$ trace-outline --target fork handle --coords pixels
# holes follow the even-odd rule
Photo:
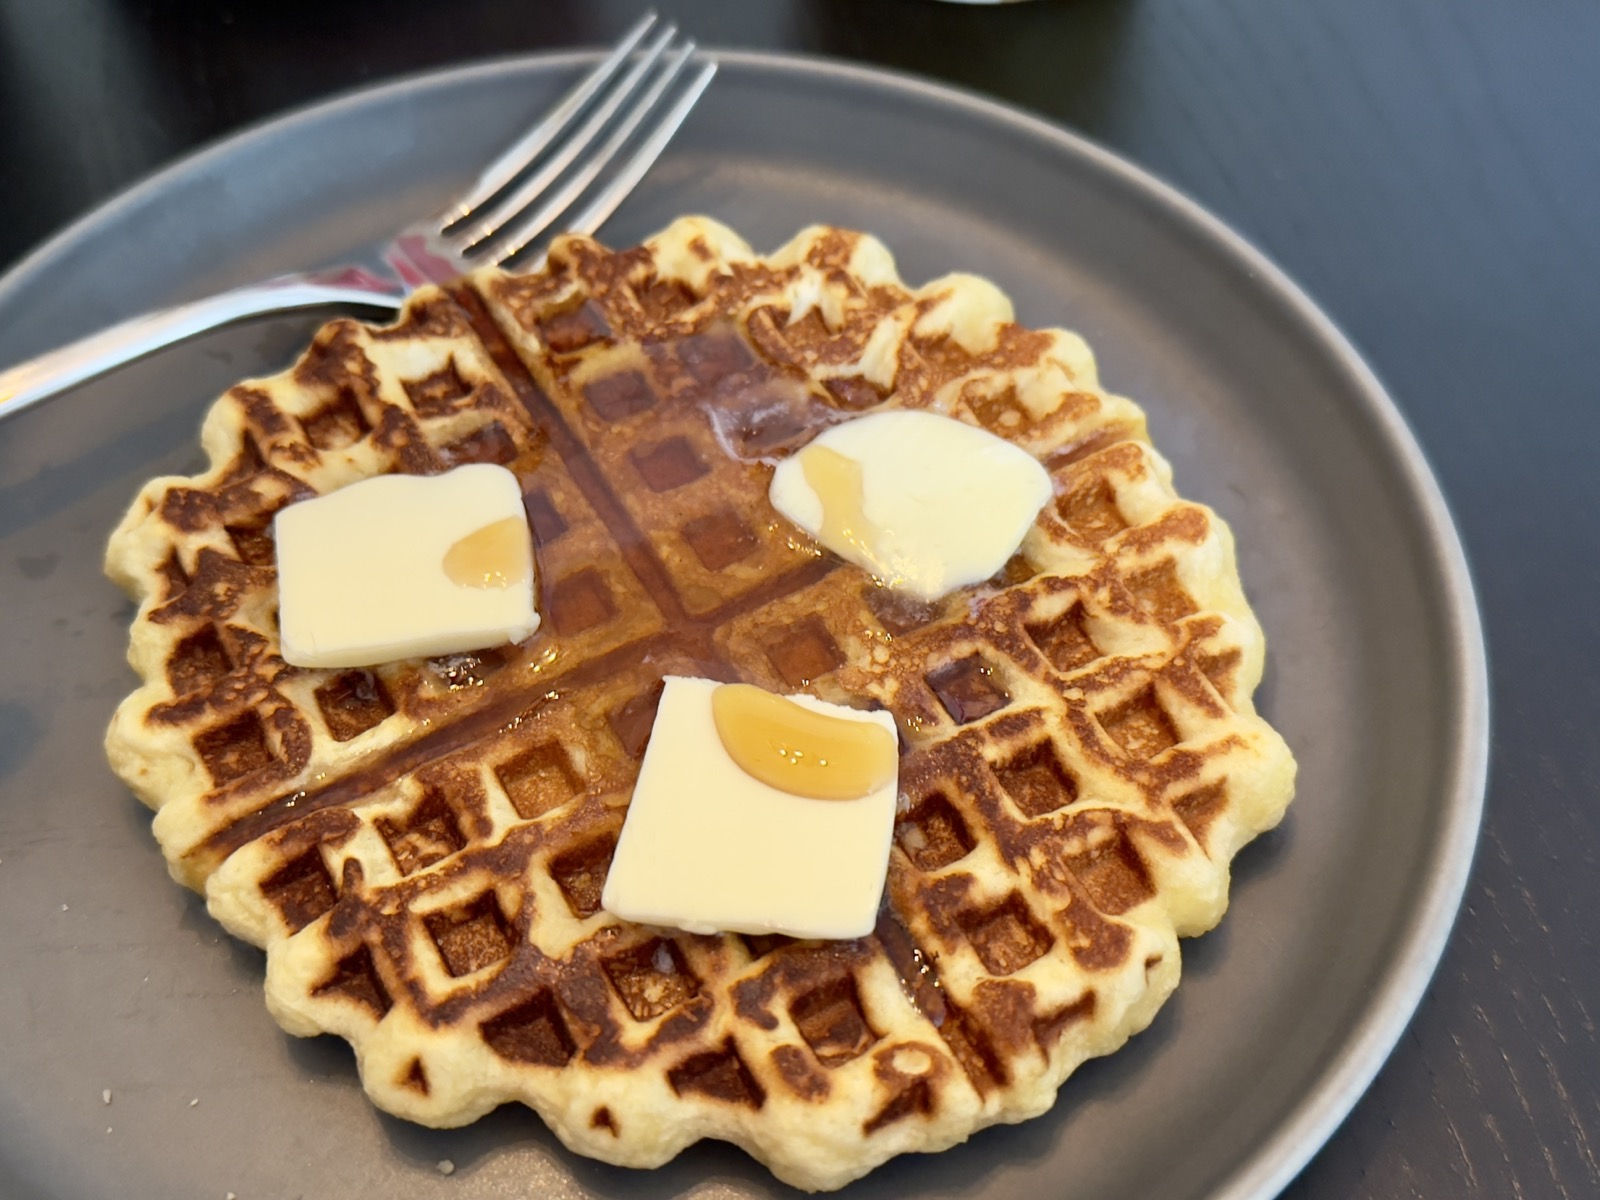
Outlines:
[[[73,386],[167,346],[246,317],[280,311],[339,304],[397,309],[406,295],[401,285],[354,267],[326,273],[291,275],[236,289],[136,317],[0,372],[0,421]]]

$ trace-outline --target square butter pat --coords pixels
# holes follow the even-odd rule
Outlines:
[[[287,506],[275,518],[282,654],[289,664],[307,667],[355,667],[406,658],[456,653],[522,640],[538,629],[531,541],[517,478],[502,466],[473,463],[433,477],[390,475],[360,481],[327,495]]]
[[[698,678],[668,677],[602,896],[603,908],[622,919],[677,927],[692,932],[782,933],[801,938],[852,938],[866,935],[874,927],[887,871],[897,789],[894,781],[857,800],[822,800],[789,794],[752,778],[727,755],[714,723],[711,698],[719,683]],[[796,694],[794,702],[827,715],[876,723],[894,736],[894,721],[887,712],[863,712]]]

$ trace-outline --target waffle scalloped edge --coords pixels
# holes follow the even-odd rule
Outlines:
[[[836,1188],[900,1152],[942,1150],[987,1125],[1041,1114],[1074,1068],[1146,1026],[1179,979],[1178,937],[1208,930],[1224,913],[1232,854],[1281,818],[1293,792],[1294,759],[1249,700],[1261,676],[1265,641],[1240,588],[1229,529],[1211,510],[1179,500],[1135,404],[1101,390],[1087,344],[1067,331],[1021,331],[1002,292],[978,277],[955,274],[908,291],[880,242],[829,228],[810,228],[765,260],[715,222],[686,217],[627,257],[579,237],[557,243],[547,272],[530,280],[485,271],[463,290],[419,292],[387,331],[336,321],[290,373],[239,385],[209,411],[202,433],[207,471],[148,483],[110,540],[106,569],[139,603],[128,658],[144,682],[119,708],[106,740],[113,767],[156,812],[155,831],[177,880],[205,892],[210,910],[231,932],[267,950],[267,1005],[291,1034],[339,1033],[353,1045],[366,1091],[384,1110],[436,1127],[464,1124],[511,1099],[532,1106],[568,1147],[625,1166],[658,1166],[703,1136],[735,1142],[803,1189]],[[630,328],[660,331],[647,288],[677,288],[668,322],[688,333],[731,317],[747,341],[820,398],[877,389],[876,407],[927,406],[1010,437],[1050,464],[1057,493],[1022,546],[1027,577],[983,590],[900,636],[864,607],[860,580],[843,567],[755,612],[773,621],[850,612],[856,625],[827,630],[850,655],[813,684],[821,695],[874,699],[895,711],[909,742],[888,904],[920,958],[897,962],[886,936],[758,953],[750,940],[641,931],[579,908],[555,869],[560,853],[619,822],[627,785],[606,767],[569,803],[525,817],[493,762],[461,771],[483,800],[482,821],[433,862],[392,831],[422,822],[428,766],[222,850],[215,836],[260,808],[362,771],[414,743],[414,713],[494,712],[495,680],[461,698],[450,666],[391,663],[358,687],[336,672],[293,672],[274,659],[271,573],[260,546],[260,511],[385,470],[438,469],[488,443],[520,465],[549,452],[506,347],[576,430],[583,388],[617,367],[616,346],[552,350],[553,322],[593,302],[622,345]],[[445,940],[484,919],[533,943],[457,975]],[[507,1056],[488,1033],[511,1014],[535,1010],[564,1064]],[[320,861],[329,906],[298,928],[266,884]],[[941,691],[940,675],[977,660],[1006,701],[982,714],[968,695]],[[718,648],[765,679],[751,623],[727,622]],[[616,972],[652,946],[639,971],[650,987],[697,989],[662,1011]],[[594,1020],[655,1070],[602,1064]],[[244,750],[205,741],[193,721],[245,722]],[[494,984],[536,953],[534,980],[508,1005]],[[494,880],[481,863],[517,847],[524,877]],[[592,765],[615,751],[603,730],[567,748]],[[915,972],[937,969],[939,1014],[917,995]],[[483,754],[526,744],[489,723]],[[561,971],[600,989],[594,1016]],[[174,496],[188,497],[192,527],[173,535]],[[617,290],[599,295],[603,265],[622,268]],[[662,1032],[692,1016],[693,1031],[675,1042]],[[666,394],[689,375],[673,360]],[[377,719],[347,737],[338,721]],[[1030,337],[1025,363],[1005,354]],[[472,1019],[437,1019],[453,1003]]]

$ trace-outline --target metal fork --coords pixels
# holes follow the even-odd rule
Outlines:
[[[658,28],[653,10],[635,24],[609,54],[541,119],[484,169],[476,181],[445,209],[399,232],[382,253],[394,276],[389,278],[357,266],[285,275],[137,317],[0,373],[0,421],[72,386],[191,336],[249,316],[324,305],[356,305],[394,310],[420,285],[450,280],[477,266],[513,263],[553,227],[591,235],[606,221],[663,151],[716,73],[715,61],[684,77],[696,44],[668,23]]]

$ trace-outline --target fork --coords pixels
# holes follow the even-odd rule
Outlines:
[[[137,317],[0,372],[0,421],[88,379],[207,330],[251,316],[326,305],[355,305],[396,311],[411,292],[428,283],[443,283],[483,264],[508,265],[534,247],[551,227],[589,235],[597,231],[649,169],[689,114],[716,72],[716,62],[706,62],[683,82],[695,45],[670,22],[658,28],[655,12],[647,12],[595,68],[577,83],[553,108],[488,165],[466,191],[439,212],[398,232],[382,253],[392,277],[355,266],[284,275]]]

